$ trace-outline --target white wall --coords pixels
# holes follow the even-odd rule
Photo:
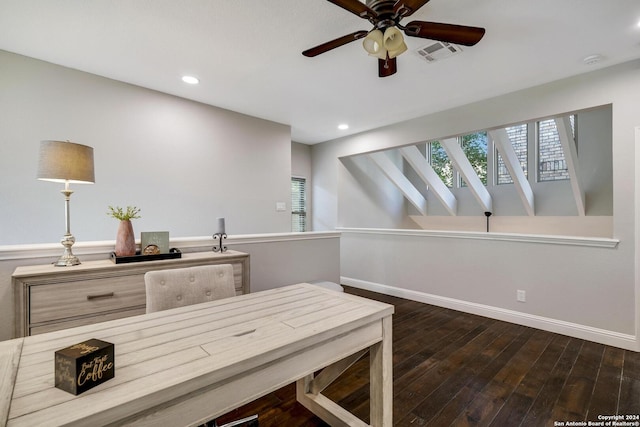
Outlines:
[[[411,263],[403,262],[398,268],[398,260],[408,253],[404,250],[405,241],[388,243],[387,234],[368,234],[366,238],[343,236],[341,266],[343,275],[356,282],[376,284],[420,294],[438,296],[473,305],[491,306],[498,310],[510,310],[564,324],[623,335],[621,346],[634,346],[640,350],[637,339],[629,345],[628,335],[635,337],[640,326],[637,313],[640,302],[636,275],[636,154],[634,137],[635,127],[640,124],[640,117],[637,113],[637,95],[640,91],[640,61],[629,63],[505,95],[353,136],[313,146],[314,198],[314,228],[318,230],[361,226],[345,222],[343,211],[350,215],[350,200],[369,197],[352,185],[353,194],[339,187],[343,174],[342,157],[456,135],[476,130],[487,129],[604,105],[612,104],[613,208],[612,237],[620,242],[615,248],[597,249],[566,245],[550,249],[539,243],[520,242],[515,248],[511,242],[466,239],[453,236],[445,242],[428,235],[418,244],[411,242]],[[368,227],[384,227],[391,215],[379,207],[362,213]],[[523,305],[514,304],[516,289],[530,288],[530,299]],[[520,268],[501,268],[510,261]],[[404,248],[397,253],[389,248]]]
[[[0,51],[0,206],[0,245],[58,242],[64,231],[64,207],[60,184],[35,180],[39,142],[48,139],[69,140],[94,147],[96,181],[95,185],[75,185],[71,203],[71,230],[78,242],[115,239],[117,221],[106,216],[107,205],[135,205],[142,209],[142,218],[134,221],[134,231],[169,231],[172,237],[209,235],[213,233],[217,217],[225,217],[228,234],[242,234],[290,231],[290,213],[275,211],[276,202],[290,202],[291,144],[289,127],[13,54]]]

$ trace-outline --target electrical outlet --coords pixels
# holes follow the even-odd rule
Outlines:
[[[526,302],[526,291],[524,290],[517,290],[517,301],[520,302]]]

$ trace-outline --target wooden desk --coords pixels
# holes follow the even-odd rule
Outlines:
[[[95,425],[197,425],[297,380],[298,400],[332,426],[367,425],[321,394],[322,390],[367,350],[370,354],[371,394],[370,398],[371,426],[392,426],[392,320],[393,306],[307,284],[299,284],[191,306],[0,342],[0,425],[16,426]],[[74,396],[54,387],[54,351],[91,338],[98,338],[115,344],[116,373],[114,378],[78,396]],[[313,373],[325,367],[315,378]]]

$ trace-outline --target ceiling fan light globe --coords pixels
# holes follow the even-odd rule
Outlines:
[[[396,27],[390,27],[385,30],[384,35],[382,42],[384,47],[387,51],[389,55],[389,58],[394,58],[399,55],[403,53],[407,50],[407,45],[404,41],[402,34]]]
[[[401,32],[395,27],[390,27],[385,30],[383,37],[383,43],[385,47],[390,50],[399,47],[400,44],[404,43],[403,37]]]
[[[364,48],[370,56],[373,56],[381,59],[385,59],[387,55],[387,51],[384,47],[383,34],[380,30],[377,29],[372,31],[364,38],[363,43]]]
[[[381,59],[386,59],[388,54],[388,53],[385,49],[381,48],[377,53],[368,55]]]
[[[393,50],[390,49],[389,48],[388,53],[389,58],[394,58],[405,52],[408,49],[406,44],[403,42],[398,48]]]
[[[396,27],[390,27],[385,30],[383,38],[383,44],[384,48],[388,51],[389,58],[393,58],[401,54],[407,50],[407,47],[402,34]]]

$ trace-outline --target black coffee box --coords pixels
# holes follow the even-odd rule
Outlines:
[[[72,394],[77,395],[82,393],[114,377],[115,371],[114,344],[96,339],[89,340],[73,345],[55,352],[55,386]]]

